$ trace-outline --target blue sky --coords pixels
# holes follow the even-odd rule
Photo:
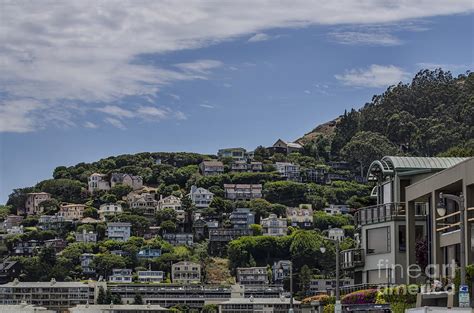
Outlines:
[[[241,6],[224,2],[210,6],[208,2],[175,2],[124,2],[119,6],[106,1],[99,7],[93,2],[59,3],[46,9],[38,2],[13,2],[3,5],[5,18],[2,39],[0,77],[0,203],[4,202],[13,188],[30,186],[49,177],[56,166],[95,161],[106,156],[145,151],[185,151],[212,153],[223,147],[241,146],[252,149],[259,145],[270,145],[278,138],[294,140],[319,124],[334,118],[351,108],[359,108],[375,94],[400,81],[406,82],[421,68],[443,67],[457,75],[473,68],[473,7],[471,1],[420,1],[364,2],[347,0],[340,3],[319,5],[317,1],[278,2],[270,5],[253,1]]]

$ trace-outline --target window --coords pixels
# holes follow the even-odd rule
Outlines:
[[[387,253],[391,251],[390,246],[390,227],[386,226],[388,227],[383,227],[371,229],[368,229],[366,233],[367,241],[367,254],[372,254]]]

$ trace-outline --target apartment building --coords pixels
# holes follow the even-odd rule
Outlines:
[[[269,217],[261,219],[260,224],[262,228],[263,235],[270,236],[282,236],[287,235],[288,229],[287,223],[287,219],[285,218],[280,218],[275,214],[270,214]]]
[[[376,183],[371,195],[377,200],[377,205],[361,208],[355,213],[355,224],[359,239],[357,248],[341,252],[342,268],[354,273],[354,283],[368,285],[393,284],[401,284],[406,282],[407,253],[406,194],[406,188],[444,169],[451,167],[467,159],[461,158],[410,157],[401,157],[387,156],[373,162],[368,168],[368,180]],[[413,208],[410,212],[411,217],[409,227],[413,232],[412,236],[418,241],[426,240],[428,232],[427,216],[429,205],[425,198],[410,204]],[[379,264],[382,259],[384,264]]]
[[[336,286],[336,279],[334,278],[318,278],[314,279],[310,279],[310,286],[309,290],[312,295],[319,294],[330,294],[335,290]],[[354,280],[350,278],[341,278],[339,281],[339,285],[342,287],[346,286],[350,286],[354,285]]]
[[[133,192],[126,196],[130,209],[143,211],[143,214],[153,216],[156,212],[158,205],[158,201],[155,197],[155,194],[146,192],[142,193],[137,193]]]
[[[113,269],[112,271],[112,275],[109,276],[108,281],[111,283],[132,283],[133,278],[131,269]]]
[[[180,262],[172,264],[172,273],[171,277],[173,283],[184,284],[196,284],[200,283],[201,279],[201,265],[193,262],[185,261]]]
[[[242,285],[268,285],[269,283],[268,272],[266,267],[248,267],[244,268],[240,267],[236,269],[237,273],[236,274],[236,281]]]
[[[95,292],[96,284],[91,282],[90,283],[74,282],[58,282],[53,279],[49,282],[21,282],[16,279],[6,284],[0,285],[0,305],[18,305],[24,302],[33,305],[44,307],[51,310],[59,311],[63,311],[76,305],[91,303],[95,303]]]
[[[204,208],[208,208],[212,202],[214,195],[213,193],[208,190],[204,188],[193,185],[191,188],[190,192],[187,196],[191,199],[196,208],[200,209]]]
[[[188,246],[192,246],[194,242],[194,235],[191,233],[165,233],[167,234],[163,234],[163,239],[169,243],[175,246],[183,245]]]
[[[131,232],[131,223],[123,222],[111,222],[107,223],[107,237],[112,240],[122,241],[126,241],[130,238]]]
[[[224,184],[225,198],[231,200],[249,200],[258,198],[262,198],[262,184]]]
[[[405,216],[406,230],[406,264],[417,264],[417,258],[416,243],[418,239],[416,230],[413,226],[417,216],[417,203],[427,203],[428,229],[428,263],[436,266],[440,269],[438,279],[442,281],[449,278],[451,273],[448,267],[454,259],[459,266],[462,259],[461,248],[461,242],[464,241],[464,264],[474,264],[474,158],[469,158],[428,177],[420,180],[405,188],[405,206],[408,212]],[[449,199],[440,199],[440,193],[447,195],[461,196],[464,208],[464,219],[461,219],[459,202]],[[464,224],[465,238],[461,237],[460,222]],[[471,298],[474,302],[474,291],[471,287]],[[416,283],[416,281],[406,279],[406,283]],[[472,301],[470,306],[474,305]]]
[[[63,217],[66,221],[80,220],[83,218],[83,214],[86,207],[86,205],[82,204],[61,204],[59,209],[58,216]]]
[[[88,181],[88,191],[91,193],[98,190],[110,190],[110,183],[108,179],[108,174],[94,173],[89,176]]]
[[[29,193],[26,195],[25,208],[24,210],[19,210],[18,215],[34,215],[39,214],[42,212],[42,208],[40,206],[41,202],[48,200],[51,200],[51,196],[49,193],[43,192],[40,192],[36,193]]]
[[[87,232],[84,228],[82,232],[76,232],[75,234],[75,238],[77,242],[90,243],[96,243],[97,241],[97,233],[91,231]]]
[[[222,174],[224,173],[224,165],[221,161],[213,160],[206,160],[208,161],[203,161],[199,166],[201,173],[204,176],[210,176]]]
[[[276,162],[275,164],[275,168],[282,178],[286,180],[299,182],[301,179],[300,173],[300,169],[299,165],[287,162]]]

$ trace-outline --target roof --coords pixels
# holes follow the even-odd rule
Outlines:
[[[75,313],[96,313],[109,312],[113,309],[113,312],[128,311],[144,312],[149,311],[168,311],[159,305],[146,304],[140,305],[131,304],[121,305],[112,305],[108,304],[96,305],[91,305],[87,304],[85,305],[78,305],[75,307],[69,309],[70,312]]]
[[[204,164],[206,166],[224,166],[224,165],[221,161],[213,160],[205,160],[201,163]]]
[[[405,172],[417,170],[440,170],[452,167],[457,164],[470,158],[454,157],[408,157],[390,156],[386,156],[379,160],[373,161],[369,167],[368,174],[368,179],[373,179],[378,174],[387,175],[391,175],[395,172]]]
[[[0,287],[6,287],[27,288],[44,288],[55,287],[72,288],[85,287],[89,287],[89,285],[81,282],[50,282],[52,281],[46,282],[27,282],[13,281],[8,283],[0,285]]]
[[[127,227],[131,227],[131,223],[127,222],[111,222],[107,223],[107,225],[108,227],[113,226],[118,226],[116,227],[122,226]]]

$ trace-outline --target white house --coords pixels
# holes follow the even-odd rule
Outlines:
[[[109,282],[114,283],[132,283],[132,270],[130,269],[114,269],[112,270],[113,274],[110,276],[109,277]]]
[[[338,228],[332,228],[327,231],[328,233],[328,238],[335,240],[341,241],[345,238],[345,234],[344,229]]]
[[[133,190],[141,189],[143,186],[143,180],[141,176],[135,176],[130,174],[118,173],[113,173],[112,172],[110,184],[111,182],[111,187],[113,187],[118,184],[121,184],[129,186],[133,188]]]
[[[213,199],[214,194],[206,189],[199,187],[193,185],[189,194],[188,195],[194,204],[197,208],[208,208],[210,205]]]
[[[137,272],[138,280],[139,282],[144,283],[159,283],[163,281],[164,277],[164,272],[162,271],[156,271],[149,270],[145,271],[139,271]]]
[[[350,210],[348,206],[346,205],[340,205],[330,204],[329,207],[325,208],[324,207],[324,212],[331,215],[342,214],[348,214]]]
[[[164,198],[161,196],[160,195],[160,199],[158,202],[158,210],[167,209],[165,208],[170,208],[174,210],[180,210],[181,208],[181,199],[175,196],[171,195],[169,196]]]
[[[282,236],[287,235],[288,228],[287,225],[287,219],[285,218],[280,218],[275,214],[270,214],[268,218],[261,219],[260,223],[262,227],[263,235],[272,236]]]
[[[119,214],[124,212],[123,211],[122,207],[120,204],[108,203],[107,204],[103,204],[100,206],[98,211],[99,217],[102,221],[104,221],[109,217],[111,217]]]
[[[283,178],[287,180],[296,181],[300,181],[301,179],[300,174],[300,170],[299,165],[287,162],[275,162],[275,167],[277,171],[281,176]]]
[[[83,214],[86,207],[86,205],[82,204],[61,204],[59,209],[58,216],[64,217],[64,219],[69,221],[76,220],[80,220],[83,218]]]
[[[196,283],[200,283],[201,277],[201,265],[197,263],[186,261],[182,261],[172,265],[172,279],[173,283],[189,284]]]

